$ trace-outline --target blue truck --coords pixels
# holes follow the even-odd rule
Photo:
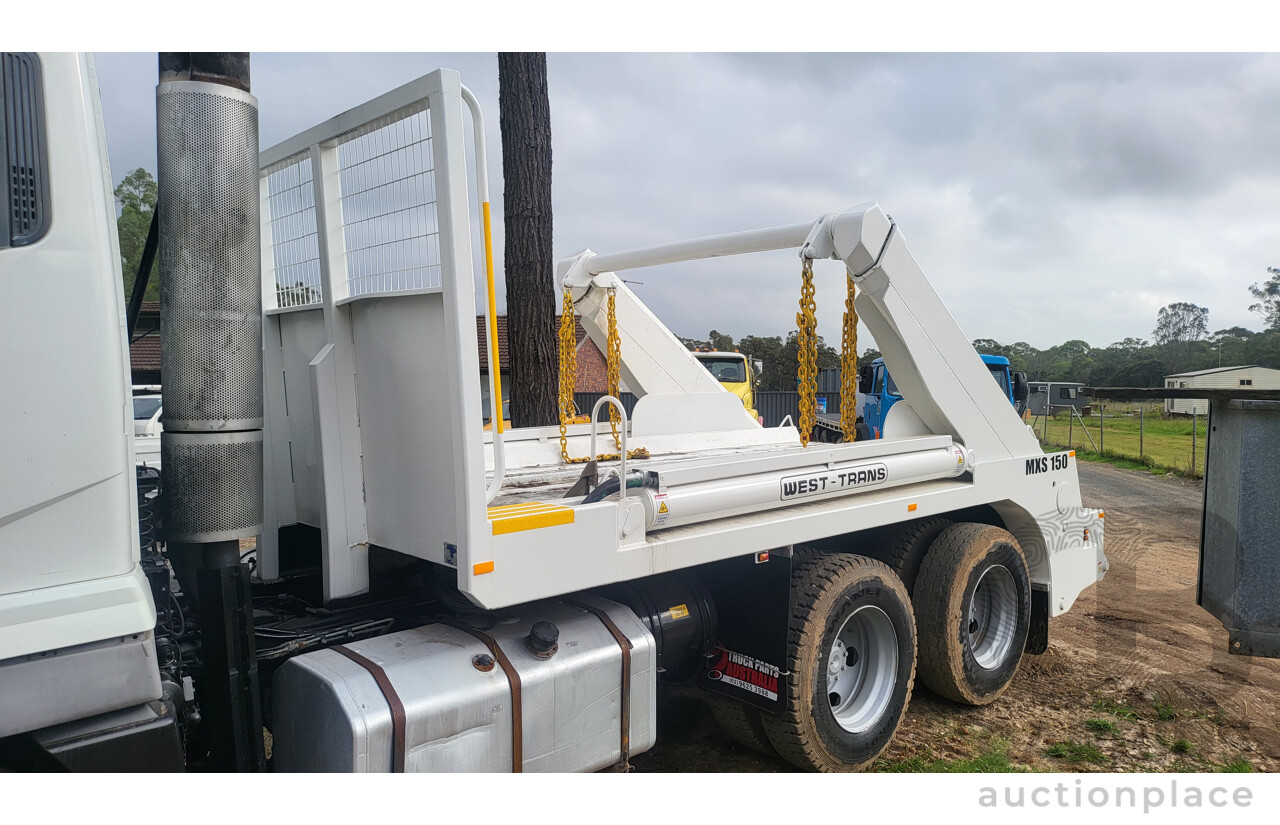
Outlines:
[[[859,369],[859,392],[862,404],[857,426],[859,440],[877,439],[881,437],[886,416],[890,408],[902,398],[892,377],[885,366],[883,358],[877,358]],[[1028,383],[1025,373],[1011,371],[1009,360],[1002,356],[981,354],[980,357],[1010,402],[1020,414],[1025,410],[1028,396]],[[839,415],[819,416],[819,431],[839,429]],[[826,433],[820,431],[819,438]]]

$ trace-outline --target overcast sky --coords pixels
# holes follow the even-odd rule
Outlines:
[[[931,281],[967,335],[1046,347],[1077,337],[1099,347],[1129,337],[1149,338],[1159,307],[1183,300],[1209,307],[1210,331],[1237,325],[1260,330],[1247,288],[1280,258],[1280,55],[888,55],[750,54],[594,55],[552,53],[548,58],[554,161],[555,258],[586,248],[608,252],[689,237],[806,221],[872,199],[892,215]],[[263,148],[439,66],[458,69],[487,114],[498,273],[502,273],[502,192],[496,56],[492,54],[253,54],[252,74]],[[633,289],[679,336],[702,337],[712,328],[735,335],[784,333],[793,328],[800,273],[794,251],[635,271]],[[154,102],[156,54],[96,55],[114,179],[139,166],[155,171]],[[831,262],[817,270],[818,330],[838,348],[843,295],[839,264]],[[860,347],[872,344],[863,327]]]

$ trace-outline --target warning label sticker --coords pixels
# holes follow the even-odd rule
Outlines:
[[[686,604],[680,604],[670,608],[661,615],[669,620],[676,620],[686,618],[691,614]]]
[[[717,680],[741,689],[776,701],[778,697],[778,679],[780,672],[778,667],[746,655],[718,648],[719,657],[707,675],[710,679]]]
[[[652,527],[656,528],[666,525],[670,518],[670,508],[667,494],[663,493],[654,496],[655,504],[655,514]]]

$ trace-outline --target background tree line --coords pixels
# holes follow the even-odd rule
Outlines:
[[[157,185],[153,176],[145,168],[138,168],[127,174],[113,192],[120,209],[117,219],[117,225],[124,285],[124,294],[127,301],[137,277],[141,258],[157,199]],[[159,301],[159,280],[155,272],[153,268],[144,297],[150,301]]]
[[[125,299],[129,298],[138,275],[142,254],[157,200],[157,184],[150,172],[143,168],[137,168],[128,174],[113,191],[119,209],[117,224]],[[292,285],[276,284],[279,306],[294,306],[320,301],[320,292],[316,287],[307,285],[299,281]],[[159,301],[159,278],[154,260],[144,296],[147,301]]]
[[[1273,270],[1268,281],[1248,288],[1254,302],[1248,309],[1259,314],[1268,327],[1259,333],[1238,326],[1209,333],[1208,309],[1189,302],[1172,303],[1159,310],[1150,340],[1130,337],[1099,348],[1077,338],[1040,351],[1023,341],[1006,344],[985,337],[971,342],[980,353],[1008,356],[1014,371],[1025,371],[1031,380],[1076,381],[1096,386],[1160,386],[1167,374],[1251,363],[1280,369],[1280,270]],[[150,172],[141,168],[131,171],[113,191],[121,210],[117,219],[125,296],[132,290],[156,200],[157,186]],[[680,338],[689,349],[738,350],[765,363],[760,388],[766,391],[795,390],[798,349],[795,330],[785,337],[748,335],[736,341],[731,335],[711,329],[706,339]],[[818,368],[839,368],[839,352],[818,337]],[[299,283],[289,296],[282,295],[282,304],[305,302],[319,297]],[[159,300],[159,279],[153,271],[145,296],[147,300]],[[861,363],[881,355],[876,349],[866,349],[859,357]]]
[[[1127,338],[1104,347],[1095,347],[1077,338],[1040,351],[1023,341],[1007,344],[985,337],[972,341],[977,352],[1008,357],[1013,370],[1026,372],[1030,380],[1071,381],[1096,386],[1161,387],[1164,376],[1175,373],[1248,364],[1280,368],[1280,271],[1261,286],[1256,284],[1249,289],[1256,302],[1249,309],[1260,314],[1269,327],[1259,333],[1237,326],[1208,333],[1208,308],[1185,302],[1172,303],[1159,311],[1150,339]],[[735,342],[731,336],[713,329],[705,340],[680,338],[689,349],[736,350],[765,362],[760,388],[767,391],[790,391],[796,388],[797,347],[795,330],[784,338],[748,335]],[[819,338],[818,368],[839,368],[839,352]],[[880,356],[880,351],[868,348],[859,355],[860,364]]]
[[[763,361],[763,371],[758,387],[763,391],[795,391],[797,382],[798,350],[798,331],[790,331],[785,340],[779,336],[760,336],[748,335],[736,342],[730,335],[711,330],[706,340],[680,337],[681,342],[691,350],[737,351]],[[818,336],[818,348],[817,363],[819,369],[838,368],[840,364],[839,351],[824,342],[823,336]]]

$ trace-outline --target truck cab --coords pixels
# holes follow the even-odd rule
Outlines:
[[[755,401],[755,393],[757,389],[758,374],[762,369],[762,361],[751,359],[739,352],[700,351],[694,353],[695,358],[730,392],[736,395],[742,400],[744,407],[753,418],[760,420]]]
[[[862,413],[866,437],[880,438],[883,431],[884,422],[889,411],[902,397],[882,358],[878,358],[860,369],[860,392],[865,394]],[[980,358],[992,376],[1000,386],[1003,394],[1020,413],[1025,409],[1028,385],[1024,372],[1011,372],[1009,361],[1006,357],[980,353]]]

